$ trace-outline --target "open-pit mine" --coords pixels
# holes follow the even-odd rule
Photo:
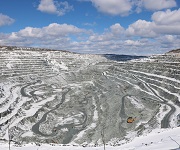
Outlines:
[[[46,49],[0,46],[0,140],[10,140],[20,144],[35,142],[36,143],[78,144],[79,145],[102,145],[103,143],[114,145],[118,145],[144,133],[150,132],[156,128],[168,128],[178,126],[178,122],[177,117],[180,112],[180,53],[176,52],[172,52],[161,55],[156,55],[147,57],[139,56],[114,55],[110,54],[100,55],[71,53],[71,52]]]

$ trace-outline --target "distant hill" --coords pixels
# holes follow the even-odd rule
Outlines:
[[[180,49],[175,49],[177,50],[172,50],[166,53],[180,53]]]
[[[118,61],[127,61],[135,59],[147,58],[147,56],[142,56],[128,55],[123,55],[109,54],[104,54],[103,56],[108,59]]]

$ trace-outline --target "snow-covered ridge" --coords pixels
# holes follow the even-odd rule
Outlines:
[[[138,59],[134,57],[123,58],[123,63],[122,61],[110,59],[101,55],[78,54],[61,51],[19,48],[17,47],[0,47],[0,139],[8,140],[8,127],[11,140],[19,144],[29,143],[33,142],[38,143],[45,143],[64,144],[90,146],[102,146],[104,140],[107,145],[118,146],[132,140],[137,136],[145,135],[155,129],[166,128],[176,128],[180,123],[177,117],[180,111],[180,64],[179,57],[172,55],[159,55]],[[126,123],[129,117],[135,118],[132,123]]]

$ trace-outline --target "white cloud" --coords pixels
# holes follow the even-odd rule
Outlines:
[[[117,39],[119,40],[123,38],[124,37],[124,33],[125,31],[123,27],[118,23],[115,24],[111,26],[107,29],[105,29],[105,32],[99,35],[100,34],[94,34],[89,37],[89,40],[92,42],[97,42],[101,43],[100,42],[104,43],[106,40],[106,42],[109,41],[116,41]]]
[[[61,24],[53,23],[48,26],[41,28],[39,28],[27,27],[17,32],[14,32],[10,34],[4,34],[0,35],[0,44],[7,45],[18,45],[27,46],[31,45],[31,46],[35,45],[39,45],[41,47],[47,47],[47,46],[56,48],[56,44],[57,46],[61,45],[62,48],[69,45],[70,37],[72,35],[77,36],[86,32],[86,30],[78,28],[76,26],[65,24]]]
[[[146,9],[151,10],[160,10],[169,8],[176,7],[176,5],[177,5],[175,0],[142,0],[143,5]]]
[[[37,9],[43,12],[49,13],[56,14],[60,16],[65,15],[65,13],[69,12],[69,11],[73,10],[73,6],[69,5],[68,2],[64,1],[65,2],[60,2],[52,0],[41,0],[39,5]]]
[[[132,8],[134,8],[136,13],[138,13],[142,12],[143,8],[144,9],[152,11],[156,11],[165,9],[172,8],[177,6],[176,1],[177,0],[133,0],[131,1],[133,6],[135,6]]]
[[[122,15],[120,16],[128,15],[132,7],[132,5],[129,0],[91,0],[91,1],[98,10],[98,11],[112,15]]]
[[[168,50],[177,49],[180,47],[180,38],[176,35],[166,35],[158,37],[155,39],[159,44],[159,46],[160,44],[162,48],[163,46],[163,48]]]
[[[153,26],[155,25],[151,22],[150,22],[143,20],[139,20],[134,23],[130,25],[129,26],[127,30],[126,29],[126,34],[129,35],[133,36],[148,37],[155,37],[156,35],[156,34],[153,30]]]
[[[91,1],[98,11],[104,13],[112,15],[116,15],[125,16],[129,15],[130,13],[134,11],[138,13],[139,13],[143,10],[141,9],[145,9],[153,11],[161,10],[176,7],[177,5],[176,0],[77,0],[81,2],[86,2]]]
[[[168,9],[168,11],[167,9],[164,13],[164,11],[160,11],[156,12],[152,15],[152,19],[156,24],[161,25],[180,25],[180,9],[172,11]]]
[[[154,31],[155,32],[160,34],[164,34],[179,35],[180,33],[180,26],[172,25],[162,25],[158,26],[160,25],[155,25],[153,29]]]
[[[56,36],[65,36],[71,34],[75,34],[84,32],[84,30],[76,27],[77,26],[65,24],[62,24],[53,23],[48,26],[43,28],[42,27],[42,32],[44,32],[46,34],[53,36],[53,35]]]
[[[139,20],[134,23],[130,25],[126,31],[126,33],[127,35],[145,37],[155,37],[161,34],[165,35],[166,34],[171,35],[169,34],[175,35],[179,35],[180,33],[180,9],[172,11],[171,10],[161,11],[155,12],[152,16],[152,21]]]
[[[61,24],[53,23],[47,26],[40,28],[27,27],[17,32],[9,33],[11,34],[6,34],[0,33],[0,45],[11,45],[24,46],[39,47],[57,49],[66,50],[83,53],[111,53],[135,55],[143,55],[152,54],[163,53],[171,49],[174,49],[180,47],[180,35],[163,35],[157,32],[152,39],[147,37],[143,34],[149,35],[145,32],[154,32],[154,28],[155,24],[154,22],[149,22],[142,20],[140,20],[129,26],[133,29],[132,36],[126,36],[126,30],[118,23],[111,25],[109,28],[105,29],[103,33],[96,33],[92,31],[90,32],[84,29],[79,28],[75,26],[66,24]],[[154,26],[151,25],[154,24]],[[145,29],[142,28],[145,27]]]
[[[48,26],[41,28],[37,28],[27,27],[24,29],[23,29],[16,33],[18,36],[23,37],[28,37],[39,38],[43,38],[51,36],[52,38],[56,37],[60,37],[67,36],[71,34],[77,34],[85,32],[85,30],[81,29],[78,28],[72,25],[65,24],[61,24],[53,23]]]
[[[90,23],[87,22],[82,25],[89,26],[94,26],[98,24],[96,22]]]
[[[4,15],[0,13],[0,26],[9,25],[13,23],[14,23],[15,20],[6,15]]]
[[[43,12],[52,13],[56,13],[57,9],[55,5],[53,0],[41,0],[40,5],[39,3],[38,10],[39,10]]]
[[[152,19],[155,25],[154,27],[154,31],[161,34],[171,34],[176,35],[180,34],[180,9],[172,11],[171,10],[161,11],[156,12],[152,15]]]
[[[165,35],[165,37],[166,41],[171,42],[175,41],[175,37],[172,35]]]
[[[111,26],[110,27],[111,32],[115,35],[119,35],[123,33],[124,32],[124,28],[118,23],[115,24]]]
[[[125,42],[124,40],[125,45],[132,46],[140,46],[145,45],[139,41],[130,40],[126,40]]]
[[[135,6],[135,11],[136,13],[140,13],[142,10],[143,5],[143,1],[141,0],[133,0],[133,6]]]

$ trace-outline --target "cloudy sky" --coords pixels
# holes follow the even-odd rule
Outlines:
[[[180,0],[0,0],[0,45],[6,45],[49,48],[54,49],[67,50],[80,53],[108,53],[142,55],[158,54],[166,52],[173,49],[180,48]]]

